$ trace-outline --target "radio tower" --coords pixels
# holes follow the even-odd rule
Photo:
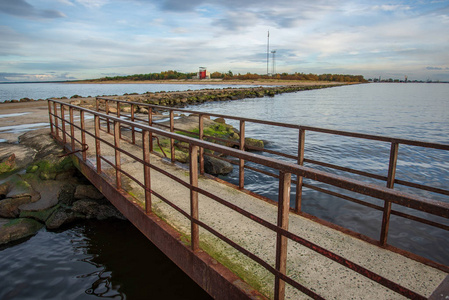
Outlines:
[[[269,52],[270,54],[269,49],[269,32],[268,30],[267,43],[267,76],[269,76]]]

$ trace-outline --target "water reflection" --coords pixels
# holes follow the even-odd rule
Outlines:
[[[120,299],[212,299],[207,294],[127,221],[88,221],[61,232],[50,232],[42,230],[35,236],[18,245],[0,248],[0,300],[14,299],[88,299],[97,298]]]

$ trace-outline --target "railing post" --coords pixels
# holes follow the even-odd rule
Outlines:
[[[120,150],[119,152],[120,146],[120,137],[119,139],[120,131],[120,124],[118,121],[114,121],[114,144],[115,156],[116,176],[116,185],[117,189],[121,189],[121,167]]]
[[[73,107],[69,107],[69,111],[70,125],[71,143],[71,151],[75,151],[75,130],[74,132],[75,127],[74,120],[74,116]]]
[[[200,147],[199,150],[199,156],[200,170],[200,174],[202,174],[203,175],[205,171],[204,170],[204,148]],[[201,114],[199,114],[199,139],[202,140],[203,140],[204,136],[204,122],[203,115]]]
[[[387,187],[393,189],[394,185],[395,176],[397,163],[398,154],[398,150],[399,144],[395,142],[392,142],[390,152],[390,156],[388,173],[387,182]],[[388,233],[390,220],[391,210],[392,203],[389,201],[385,201],[384,204],[381,233],[380,238],[380,242],[383,247],[387,244]]]
[[[117,112],[117,118],[120,118],[120,102],[117,102],[117,108],[116,106]],[[121,131],[120,129],[119,131],[119,138],[121,139],[122,136]]]
[[[94,116],[95,128],[95,139],[96,157],[97,173],[100,174],[101,172],[101,157],[100,140],[100,119],[98,115],[96,115]]]
[[[135,108],[134,104],[131,104],[131,121],[133,122],[135,121],[134,108]],[[132,142],[134,145],[136,140],[135,135],[135,128],[136,127],[132,126]]]
[[[65,119],[65,114],[64,107],[61,103],[60,109],[61,113],[61,121],[62,131],[62,135],[63,145],[67,144],[66,143],[66,136]]]
[[[105,100],[105,106],[106,114],[109,115],[109,101],[107,100]],[[107,131],[108,133],[112,132],[110,130],[110,123],[109,118],[105,121],[107,121]]]
[[[239,149],[242,151],[246,150],[245,149],[245,122],[244,120],[240,120],[240,132]],[[244,159],[239,158],[239,189],[244,189],[244,165],[245,163]]]
[[[150,165],[149,167],[150,161],[150,157],[149,144],[151,141],[150,136],[150,132],[148,131],[143,131],[142,144],[143,149],[144,171],[144,175],[145,197],[145,210],[147,214],[151,212],[152,210],[151,194]]]
[[[97,96],[96,98],[96,111],[99,112],[100,110],[100,103],[99,105],[100,100]]]
[[[171,158],[171,162],[174,163],[175,161],[175,142],[173,138],[170,138],[170,144]],[[170,132],[174,133],[174,114],[173,110],[170,110]]]
[[[52,137],[54,135],[54,131],[52,119],[52,115],[51,102],[48,100],[47,99],[48,105],[49,120],[51,132]]]
[[[88,160],[87,159],[87,155],[85,146],[87,145],[86,142],[85,122],[85,114],[83,110],[81,110],[80,113],[80,121],[81,133],[81,137],[82,147],[84,151],[82,151],[82,156],[84,161]]]
[[[55,130],[55,134],[58,139],[59,139],[59,123],[58,118],[57,103],[55,102],[53,103],[54,109],[54,118]]]
[[[152,119],[153,114],[151,106],[148,111],[148,122],[150,127],[152,127],[153,123],[153,117]],[[149,151],[152,152],[153,150],[153,134],[151,131],[149,134]]]
[[[303,177],[298,175],[297,176],[296,190],[295,207],[295,211],[299,213],[300,212],[301,212],[302,201],[302,197]],[[304,162],[304,158],[305,136],[305,130],[303,129],[299,129],[298,146],[298,165],[302,166]]]
[[[198,146],[190,145],[189,144],[190,163],[189,167],[190,177],[190,185],[191,185],[190,189],[191,211],[191,219],[192,217],[191,226],[191,247],[193,251],[199,250],[199,227],[193,220],[194,220],[198,220],[199,215],[198,208],[199,210],[198,203],[198,192],[193,190],[193,187],[198,187]]]
[[[279,176],[279,188],[278,211],[277,226],[288,231],[289,215],[290,202],[291,180],[291,173],[285,173],[281,170]],[[288,238],[280,233],[277,233],[276,246],[276,270],[283,274],[286,274],[287,264],[287,250]],[[274,299],[278,300],[284,299],[285,295],[285,282],[277,276],[275,276],[275,290]]]

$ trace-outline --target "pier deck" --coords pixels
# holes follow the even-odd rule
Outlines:
[[[328,227],[289,211],[290,177],[289,172],[280,172],[279,205],[274,205],[207,176],[198,175],[197,146],[190,143],[190,165],[173,164],[169,159],[145,151],[149,141],[149,132],[141,131],[132,143],[128,142],[131,138],[131,132],[112,117],[113,127],[109,134],[100,124],[100,116],[106,120],[107,116],[99,114],[93,119],[86,119],[80,114],[82,125],[68,126],[74,122],[72,107],[70,115],[64,116],[65,121],[61,124],[61,116],[54,113],[52,131],[55,138],[65,145],[69,152],[78,149],[72,156],[80,169],[115,206],[151,240],[190,276],[215,298],[267,298],[304,299],[312,298],[337,299],[396,299],[420,297],[429,298],[448,275],[446,271],[430,266]],[[286,274],[292,280],[298,283],[293,287],[282,274]],[[77,128],[81,129],[77,139],[71,139]],[[53,112],[57,111],[55,103]],[[324,256],[322,249],[328,253]]]

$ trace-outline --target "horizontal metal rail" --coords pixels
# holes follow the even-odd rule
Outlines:
[[[97,97],[96,104],[97,111],[101,111],[100,102],[104,102],[105,112],[109,113],[110,102],[115,108],[118,116],[122,105],[131,107],[131,117],[135,120],[134,112],[136,107],[144,107],[149,109],[148,120],[139,119],[145,123],[152,125],[151,116],[151,111],[169,111],[167,118],[170,120],[170,126],[162,124],[156,125],[173,131],[185,132],[184,130],[178,129],[174,126],[174,112],[194,114],[199,115],[199,133],[195,134],[199,139],[226,143],[230,145],[238,146],[241,150],[245,149],[267,153],[290,159],[296,160],[299,165],[308,164],[321,166],[334,170],[341,171],[378,180],[385,181],[388,188],[394,189],[394,185],[397,184],[443,195],[449,195],[449,190],[425,185],[395,178],[396,168],[398,157],[398,149],[400,144],[404,145],[444,150],[449,151],[449,145],[412,140],[365,134],[321,128],[247,118],[182,109],[114,99],[103,97]],[[390,143],[391,147],[388,174],[384,175],[375,174],[350,168],[306,158],[304,159],[305,131],[370,140]],[[286,128],[297,129],[299,133],[298,148],[297,155],[245,145],[245,123],[252,123]],[[206,117],[215,117],[239,121],[244,128],[239,141],[204,135],[202,121]],[[387,243],[391,212],[391,203],[386,203],[384,207],[381,232],[379,240],[383,246]],[[276,175],[263,170],[245,165],[245,161],[240,159],[239,168],[239,188],[243,189],[245,184],[244,180],[245,168],[276,178]],[[294,208],[298,213],[302,211],[302,191],[304,186],[302,176],[299,176],[295,183],[297,185]],[[200,170],[204,175],[204,151],[200,147]],[[395,214],[417,221],[415,216],[396,212]],[[171,139],[172,161],[174,161],[175,154],[174,139]],[[370,203],[363,201],[352,201],[364,206],[370,207]],[[333,196],[346,199],[346,196],[340,193],[332,192]],[[435,227],[445,228],[445,225]],[[221,156],[219,159],[225,160]]]
[[[287,229],[289,211],[291,176],[306,178],[310,180],[320,182],[350,191],[382,200],[386,205],[393,203],[444,218],[449,220],[449,203],[428,199],[389,188],[314,169],[300,164],[291,163],[253,153],[246,152],[241,149],[236,149],[174,133],[173,122],[170,127],[171,132],[131,121],[118,117],[75,106],[59,101],[49,99],[49,116],[52,135],[66,146],[68,136],[71,141],[69,150],[76,150],[75,143],[85,144],[85,133],[94,137],[96,142],[97,172],[102,173],[100,160],[104,160],[115,169],[117,189],[121,189],[121,174],[126,175],[145,189],[145,211],[151,214],[151,195],[156,196],[178,211],[191,222],[191,246],[194,251],[199,248],[199,227],[203,228],[257,262],[275,276],[275,299],[283,299],[285,291],[285,282],[314,298],[321,300],[321,296],[302,285],[286,275],[287,245],[287,240],[298,243],[404,296],[415,299],[424,299],[424,297],[350,261],[294,234]],[[243,210],[213,194],[198,188],[198,162],[196,158],[200,149],[206,149],[222,153],[243,161],[250,162],[276,170],[279,174],[278,179],[279,183],[278,214],[278,221],[276,225],[266,221],[247,211]],[[276,266],[273,267],[255,255],[214,230],[198,219],[198,193],[202,194],[219,203],[228,207],[263,226],[277,233]],[[190,179],[189,183],[158,168],[149,162],[150,143],[147,139],[153,135],[163,136],[173,141],[176,140],[189,145],[190,163],[189,161]],[[174,203],[155,192],[150,188],[151,178],[150,173],[152,169],[158,171],[186,187],[190,188],[191,202],[191,213],[185,212]],[[142,136],[143,148],[143,159],[120,148],[120,129],[124,126],[137,129]],[[136,161],[142,164],[145,170],[145,183],[138,182],[136,178],[122,170],[120,163],[120,154],[127,155]],[[100,119],[106,120],[106,125],[114,138],[114,144],[100,137]],[[101,142],[115,149],[115,162],[108,160],[101,155]],[[84,114],[94,115],[95,134],[85,129]],[[80,126],[74,125],[73,116],[74,109],[80,113]],[[74,129],[80,129],[81,141],[75,139]],[[70,110],[70,120],[66,119],[65,109]],[[370,205],[374,209],[386,209],[381,207]],[[67,132],[66,126],[70,127],[70,136]],[[397,148],[392,147],[392,157]],[[392,177],[390,173],[388,178],[391,183]],[[401,214],[390,210],[389,213]]]

